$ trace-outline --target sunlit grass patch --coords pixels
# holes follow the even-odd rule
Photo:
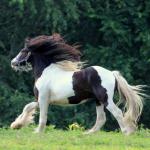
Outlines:
[[[149,150],[150,146],[150,130],[141,130],[130,136],[125,136],[120,132],[108,132],[100,131],[94,134],[90,135],[84,135],[83,132],[85,131],[77,130],[65,130],[67,131],[54,129],[54,127],[53,126],[47,127],[45,133],[37,134],[33,133],[34,129],[33,125],[32,127],[22,128],[24,129],[18,130],[4,129],[0,129],[0,150]]]

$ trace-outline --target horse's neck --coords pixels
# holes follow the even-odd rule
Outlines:
[[[55,63],[52,63],[44,69],[43,72],[45,75],[49,74],[53,74],[54,76],[58,75],[62,74],[60,75],[65,74],[63,75],[74,72],[72,71],[67,71],[59,66],[59,65]]]
[[[35,80],[37,80],[42,74],[43,70],[51,64],[51,62],[50,61],[46,61],[48,60],[43,57],[42,59],[41,56],[38,58],[37,56],[34,60],[33,68]]]
[[[48,74],[53,74],[55,75],[58,74],[56,75],[61,74],[67,74],[75,71],[66,71],[66,70],[62,68],[58,65],[55,63],[46,63],[42,61],[38,60],[35,64],[33,68],[34,68],[34,74],[35,80],[36,80],[41,77],[41,76],[44,72],[45,76],[48,72]]]
[[[33,67],[35,80],[36,80],[42,75],[43,71],[47,70],[47,68],[49,68],[48,70],[51,70],[52,73],[56,72],[60,72],[64,74],[71,72],[79,71],[79,69],[77,69],[77,63],[73,63],[69,61],[62,61],[58,63],[52,63],[51,60],[46,57],[42,56],[44,57],[38,56],[40,57],[36,56],[36,58],[34,60]]]

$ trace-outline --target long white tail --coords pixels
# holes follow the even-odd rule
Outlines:
[[[124,122],[129,123],[136,126],[138,120],[142,112],[143,106],[143,96],[145,96],[142,89],[145,86],[140,85],[134,86],[129,85],[123,76],[117,71],[113,71],[113,73],[116,79],[117,83],[117,88],[119,93],[119,97],[120,97],[119,103],[124,102],[125,102]],[[122,100],[123,98],[124,100],[124,101]]]

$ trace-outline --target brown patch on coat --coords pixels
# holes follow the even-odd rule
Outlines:
[[[73,76],[73,89],[75,93],[75,96],[69,97],[69,103],[72,104],[77,104],[86,99],[91,98],[96,98],[96,102],[98,106],[99,105],[102,103],[105,105],[107,105],[108,102],[107,101],[108,96],[107,95],[107,91],[101,84],[101,79],[97,72],[94,68],[90,67],[89,67],[74,73]]]

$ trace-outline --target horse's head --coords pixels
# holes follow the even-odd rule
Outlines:
[[[55,33],[51,36],[48,36],[44,35],[38,36],[34,38],[27,38],[25,41],[24,48],[22,49],[21,50],[16,57],[12,59],[11,64],[12,68],[19,71],[27,71],[31,70],[34,62],[34,59],[35,57],[38,58],[46,56],[51,52],[51,49],[54,49],[58,43],[65,43],[63,39],[60,35]],[[50,57],[49,58],[50,60]]]
[[[21,48],[21,50],[16,57],[12,59],[11,63],[11,67],[16,70],[19,71],[28,71],[32,69],[31,63],[32,59],[31,51],[30,51],[26,45],[25,46],[22,50]]]
[[[11,65],[15,70],[24,71],[28,71],[32,69],[32,66],[34,66],[34,63],[41,60],[48,64],[53,63],[55,63],[59,61],[66,60],[79,61],[80,53],[76,48],[69,45],[68,45],[60,35],[55,33],[51,36],[42,35],[37,37],[25,40],[25,45],[24,47],[15,58],[11,61]]]

